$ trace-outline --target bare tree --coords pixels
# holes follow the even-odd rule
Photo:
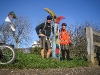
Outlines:
[[[18,48],[19,43],[21,45],[25,45],[29,44],[29,43],[31,40],[32,29],[31,24],[28,18],[29,17],[19,16],[18,15],[17,19],[12,21],[15,28],[15,32],[12,31],[14,41],[15,41],[16,48]]]
[[[71,31],[71,40],[73,44],[74,47],[71,48],[72,56],[76,56],[74,55],[81,57],[86,57],[87,53],[87,43],[86,36],[86,32],[85,28],[89,26],[93,27],[94,30],[99,31],[100,29],[97,27],[100,25],[97,25],[91,22],[86,22],[88,21],[85,22],[81,24],[76,23],[76,25],[72,26],[75,28],[71,29],[70,33]]]
[[[20,46],[24,45],[28,45],[29,44],[31,40],[32,30],[31,24],[28,18],[29,17],[19,16],[18,16],[16,20],[11,19],[12,22],[15,28],[15,31],[12,31],[10,27],[9,23],[3,23],[0,27],[0,41],[4,41],[6,43],[15,45],[15,46],[17,49],[20,44]]]

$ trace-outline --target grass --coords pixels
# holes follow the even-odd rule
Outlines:
[[[46,59],[45,57],[43,60],[39,54],[28,54],[21,52],[17,52],[17,58],[15,59],[17,59],[15,63],[6,65],[0,65],[0,68],[17,69],[30,69],[28,68],[33,69],[40,69],[55,68],[69,68],[78,67],[82,66],[80,67],[84,66],[88,66],[88,62],[86,61],[84,60],[86,59],[74,58],[73,60],[67,61],[68,60],[62,61],[57,61],[52,58]]]

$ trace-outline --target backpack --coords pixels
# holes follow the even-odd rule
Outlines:
[[[45,30],[46,26],[46,21],[45,24],[43,28],[43,32]],[[51,33],[52,31],[52,24],[51,26]]]

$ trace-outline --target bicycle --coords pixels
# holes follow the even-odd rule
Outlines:
[[[16,58],[16,53],[13,47],[11,47],[10,45],[6,44],[4,42],[0,42],[0,64],[11,64],[11,63],[14,63],[15,60]],[[8,15],[7,18],[4,20],[10,24],[11,29],[14,32],[15,31],[14,25],[12,23],[8,17]],[[15,16],[15,14],[13,14]],[[11,12],[12,13],[12,12]],[[14,13],[14,12],[13,13]],[[10,15],[10,14],[9,14]],[[12,15],[12,14],[11,15]],[[4,22],[5,23],[5,22]],[[2,28],[1,29],[2,29]]]
[[[0,64],[9,64],[14,63],[14,62],[16,58],[16,53],[13,47],[11,47],[11,46],[4,43],[0,43]]]

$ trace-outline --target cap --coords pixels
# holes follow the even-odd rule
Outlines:
[[[47,18],[47,20],[52,20],[52,16],[50,15],[48,15]]]
[[[62,26],[67,26],[67,24],[66,23],[62,23]]]

